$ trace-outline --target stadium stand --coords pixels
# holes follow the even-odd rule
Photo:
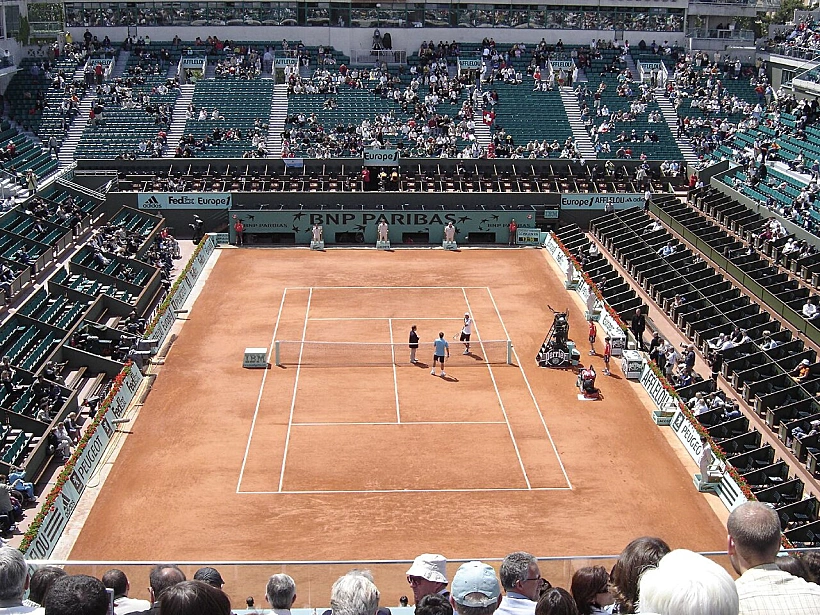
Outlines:
[[[713,358],[724,336],[740,335],[738,343],[722,351],[722,375],[758,415],[794,416],[774,432],[800,461],[800,439],[793,435],[795,428],[807,427],[820,409],[813,395],[814,384],[796,382],[789,374],[806,358],[813,362],[817,355],[800,340],[792,340],[791,332],[753,303],[719,273],[683,246],[663,227],[650,232],[652,218],[637,210],[627,210],[595,219],[592,224],[593,232],[635,282],[640,285],[707,357]],[[760,432],[731,400],[732,396],[715,386],[716,380],[696,378],[692,384],[680,386],[682,367],[675,364],[676,349],[668,347],[664,366],[668,379],[682,399],[693,405],[698,392],[709,400],[696,417],[725,452],[728,460],[748,482],[752,491],[759,500],[772,503],[776,508],[798,504],[802,499],[804,484],[800,478],[791,475],[789,466],[782,460],[775,461],[775,453],[771,446],[764,443]],[[586,250],[590,241],[576,229],[570,232],[566,245],[578,252]],[[619,293],[623,280],[617,275],[611,287],[608,281],[602,293]],[[607,260],[603,255],[583,269],[593,275],[602,268],[598,260]],[[787,537],[794,521],[787,510],[782,517]],[[662,252],[670,243],[677,248],[665,257]],[[670,196],[666,201],[666,207],[676,207],[677,200]],[[810,538],[795,525],[796,534],[805,539]],[[772,340],[778,343],[772,348],[762,349]],[[605,275],[611,272],[604,266]],[[564,240],[563,230],[558,234]]]
[[[474,161],[433,160],[440,158],[580,158],[559,87],[533,90],[535,68],[547,70],[549,57],[539,58],[536,47],[516,56],[517,43],[492,45],[504,61],[489,60],[488,97],[473,96],[470,82],[453,74],[459,56],[482,55],[484,44],[461,43],[445,52],[439,74],[459,87],[439,92],[440,101],[426,100],[432,53],[413,53],[405,68],[352,68],[350,58],[330,47],[309,47],[299,42],[222,41],[210,36],[207,41],[137,42],[120,79],[98,88],[75,76],[88,58],[70,49],[51,63],[25,58],[7,90],[8,120],[0,127],[5,169],[21,184],[28,169],[43,178],[58,168],[45,145],[54,137],[60,146],[86,92],[92,91],[94,118],[77,117],[84,127],[75,159],[160,158],[168,147],[179,157],[204,159],[119,172],[119,190],[138,192],[360,192],[379,188],[387,192],[587,193],[654,192],[653,208],[675,232],[686,230],[695,251],[641,210],[625,210],[595,219],[592,231],[613,257],[586,257],[591,241],[578,224],[564,224],[558,233],[623,321],[649,308],[639,289],[647,293],[706,357],[714,357],[717,340],[741,330],[743,338],[722,352],[721,381],[699,378],[684,384],[682,368],[668,371],[679,396],[691,405],[700,393],[712,404],[697,417],[759,500],[773,504],[787,538],[799,546],[820,546],[820,507],[815,496],[804,498],[805,481],[792,473],[793,461],[820,477],[820,403],[820,372],[810,340],[795,335],[789,326],[816,331],[818,321],[806,321],[799,312],[820,279],[820,252],[792,233],[762,240],[766,219],[709,185],[692,191],[687,205],[674,196],[688,175],[680,166],[668,175],[658,162],[683,160],[681,141],[688,137],[699,156],[736,163],[718,180],[810,231],[819,229],[820,211],[814,204],[820,149],[816,104],[775,93],[759,72],[765,65],[722,64],[675,51],[573,48],[551,49],[552,59],[574,58],[584,80],[573,85],[601,164],[553,166],[522,163],[496,168]],[[12,386],[0,389],[0,405],[9,417],[0,433],[0,471],[28,464],[30,478],[53,452],[48,433],[70,413],[98,403],[131,353],[151,311],[166,295],[178,249],[158,216],[124,206],[100,216],[101,203],[57,183],[0,216],[0,291],[18,309],[0,328],[0,351],[13,365]],[[143,7],[122,3],[106,7],[67,3],[66,23],[76,26],[155,25],[290,25],[311,20],[319,26],[338,22],[326,8],[250,7],[240,20],[232,9],[205,6]],[[485,11],[452,9],[453,21],[462,25],[608,26],[669,32],[683,28],[683,13],[615,15],[619,11]],[[354,158],[366,147],[396,144],[415,159],[402,166],[399,177],[364,185],[359,166],[318,160],[294,171],[277,164],[252,166],[234,160],[253,157]],[[298,58],[289,80],[283,151],[267,151],[274,96],[273,57]],[[208,78],[197,79],[190,109],[175,109],[180,86],[173,67],[188,49],[206,53]],[[672,79],[656,88],[639,82],[630,62],[662,62]],[[813,22],[773,42],[790,56],[815,43]],[[709,260],[718,254],[744,275],[745,288],[759,295],[756,302]],[[611,165],[603,159],[653,160],[647,182],[635,177],[636,166]],[[171,117],[187,111],[182,142],[166,144]],[[490,141],[480,143],[474,126],[486,109],[492,109]],[[372,14],[350,10],[339,21],[372,27]],[[676,137],[657,99],[666,96],[678,118]],[[432,117],[433,142],[408,133]],[[797,382],[793,374],[805,359],[812,363],[808,377]],[[767,441],[771,435],[791,450],[787,460]],[[53,387],[45,396],[34,385],[45,373]],[[418,18],[431,24],[441,17],[433,8]],[[314,93],[299,91],[323,81],[334,85]],[[32,284],[40,272],[49,277],[43,287]],[[766,423],[765,436],[749,411]],[[53,265],[73,251],[64,268]],[[802,240],[800,251],[784,249]],[[817,80],[817,68],[803,77]],[[731,401],[737,395],[749,408]]]

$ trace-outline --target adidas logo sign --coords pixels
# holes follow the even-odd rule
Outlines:
[[[149,199],[142,203],[141,207],[144,209],[161,209],[162,206],[156,196],[151,196]]]

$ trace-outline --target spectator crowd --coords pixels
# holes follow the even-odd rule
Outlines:
[[[523,550],[506,555],[497,572],[489,564],[473,560],[460,565],[451,580],[444,555],[427,553],[417,557],[405,574],[417,615],[575,615],[645,613],[660,615],[754,615],[760,613],[803,615],[820,612],[820,552],[807,552],[797,556],[781,555],[781,525],[776,511],[767,504],[749,501],[733,510],[727,521],[728,560],[737,579],[716,562],[686,549],[673,549],[659,537],[639,537],[627,544],[610,571],[597,564],[576,569],[567,588],[555,587],[542,575],[537,558]],[[107,615],[111,592],[114,615],[229,615],[238,605],[221,573],[211,566],[198,569],[190,581],[178,566],[169,564],[156,565],[150,570],[148,600],[130,598],[130,582],[123,570],[110,569],[99,579],[83,574],[71,575],[59,568],[47,566],[30,572],[20,551],[4,546],[0,551],[0,613],[34,613],[38,615]],[[328,615],[389,615],[371,571],[355,569],[337,579],[331,588]],[[272,612],[278,615],[289,615],[297,600],[297,587],[293,578],[283,572],[271,575],[264,589],[264,602],[249,595],[242,604],[251,612]],[[402,596],[398,603],[407,607],[410,598]],[[0,504],[5,485],[0,481]]]

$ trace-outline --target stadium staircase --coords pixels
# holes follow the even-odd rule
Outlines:
[[[588,133],[581,119],[581,110],[575,95],[571,87],[562,87],[560,90],[561,97],[573,135],[576,147],[583,158],[588,159],[598,158]]]
[[[61,168],[67,167],[73,163],[76,150],[87,124],[89,115],[95,95],[93,87],[86,92],[81,100],[79,106],[79,111],[71,123],[69,130],[60,148],[58,157]]]
[[[476,140],[481,148],[485,151],[492,141],[492,138],[490,128],[483,120],[483,101],[479,98],[478,108],[474,111],[475,123],[475,134]]]
[[[130,53],[129,51],[121,51],[118,56],[111,75],[110,80],[113,80],[122,77],[127,66],[129,61]]]
[[[639,74],[637,66],[630,52],[624,55],[626,62],[627,67],[631,73],[633,81],[639,81]]]
[[[179,86],[181,93],[174,106],[173,113],[173,119],[168,131],[167,138],[167,146],[163,154],[163,158],[170,158],[174,157],[175,150],[184,133],[187,119],[186,114],[188,106],[192,101],[195,87],[192,83]]]
[[[268,132],[266,142],[266,148],[269,158],[280,158],[282,149],[282,133],[285,127],[285,123],[288,111],[287,84],[275,84],[274,89],[271,110],[268,123]]]
[[[3,199],[10,194],[19,200],[26,199],[29,195],[29,191],[11,174],[4,171],[0,175],[0,195]]]
[[[659,97],[656,89],[656,101],[668,126],[674,136],[683,157],[684,161],[691,164],[700,161],[696,155],[689,139],[684,137],[677,137],[677,123],[678,117],[671,103],[667,97],[662,94],[663,90],[661,88]]]
[[[79,106],[79,111],[72,121],[68,132],[60,148],[58,157],[61,169],[73,163],[75,154],[81,138],[87,124],[89,115],[95,95],[95,88],[90,88],[81,100]],[[116,60],[110,79],[112,80],[122,77],[129,60],[130,52],[126,51],[121,51]],[[74,74],[74,80],[84,80],[84,65],[79,65]]]

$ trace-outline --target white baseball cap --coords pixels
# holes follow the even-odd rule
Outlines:
[[[443,555],[437,554],[423,554],[415,558],[411,567],[407,570],[406,575],[411,576],[420,577],[432,582],[444,583],[447,584],[448,580],[446,576],[446,566],[447,560]]]

